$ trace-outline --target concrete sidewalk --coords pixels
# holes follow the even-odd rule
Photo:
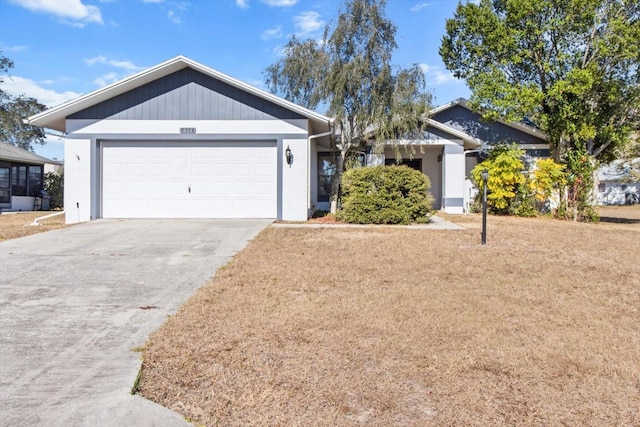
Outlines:
[[[190,426],[176,413],[130,393],[141,365],[140,352],[133,351],[144,344],[150,335],[223,265],[272,221],[266,220],[101,220],[0,243],[0,426]]]
[[[434,215],[429,223],[423,224],[399,225],[387,225],[365,224],[342,224],[320,223],[306,222],[308,223],[273,223],[271,227],[298,228],[380,228],[397,228],[420,229],[453,230],[464,230],[464,227],[458,225],[445,220],[439,217]]]

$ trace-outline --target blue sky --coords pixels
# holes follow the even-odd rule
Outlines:
[[[10,78],[5,79],[4,90],[16,95],[23,94],[34,97],[47,106],[54,106],[179,55],[184,55],[198,62],[251,84],[264,88],[264,69],[278,59],[283,46],[292,34],[300,38],[321,38],[324,26],[338,16],[343,0],[34,0],[0,0],[0,51],[16,63]],[[447,72],[438,54],[439,43],[444,33],[446,19],[453,16],[458,0],[388,0],[387,15],[398,27],[396,38],[398,46],[393,58],[394,66],[407,67],[417,62],[425,72],[429,88],[435,97],[434,104],[439,105],[460,97],[469,97],[469,92],[464,82],[456,80]],[[37,153],[50,158],[63,158],[63,141],[49,136],[47,146],[35,148]]]

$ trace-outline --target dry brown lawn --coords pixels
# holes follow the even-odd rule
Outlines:
[[[0,214],[0,241],[12,239],[65,227],[65,216],[61,215],[38,222],[42,225],[36,226],[27,226],[36,219],[54,212],[31,212],[29,213],[4,213]]]
[[[468,228],[463,231],[448,231],[395,229],[313,229],[267,228],[157,332],[147,344],[139,388],[141,395],[177,411],[198,425],[338,426],[511,425],[640,425],[640,207],[601,210],[603,217],[619,219],[594,225],[543,219],[489,217],[488,246],[480,246],[480,215],[448,217]]]

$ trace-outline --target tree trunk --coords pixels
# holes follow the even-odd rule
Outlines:
[[[335,173],[332,179],[331,185],[330,208],[330,213],[334,215],[337,211],[341,179],[343,174],[345,154],[345,150],[340,150],[336,158],[336,164]]]

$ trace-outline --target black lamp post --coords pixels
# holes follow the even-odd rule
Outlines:
[[[487,184],[489,176],[487,169],[485,169],[481,172],[481,176],[483,183],[483,207],[482,230],[482,245],[486,245],[486,241],[487,211]]]

